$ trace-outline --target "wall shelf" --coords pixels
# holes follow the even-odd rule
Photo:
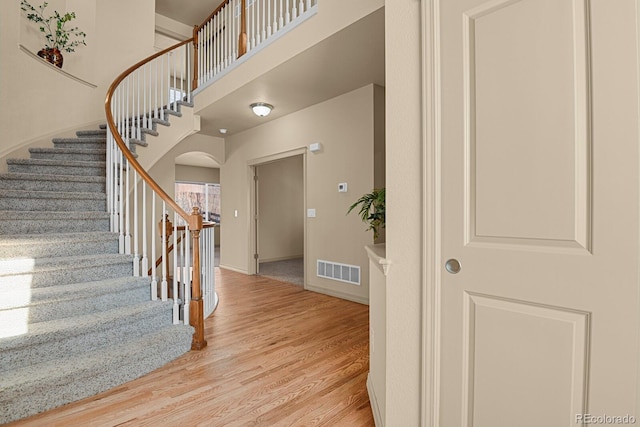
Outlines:
[[[33,58],[37,61],[52,69],[61,74],[75,81],[92,88],[97,88],[97,85],[94,84],[73,75],[39,57],[36,53],[34,53],[29,49],[23,45],[19,44],[20,49],[24,52],[29,56]]]

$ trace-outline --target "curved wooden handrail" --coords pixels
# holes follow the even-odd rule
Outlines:
[[[200,281],[200,258],[199,243],[200,235],[203,225],[203,220],[198,208],[194,207],[191,215],[186,212],[160,187],[140,164],[126,145],[117,128],[112,112],[112,102],[116,90],[127,77],[136,70],[155,59],[193,41],[193,37],[161,51],[131,66],[117,77],[109,87],[105,101],[105,109],[107,124],[116,144],[131,166],[148,186],[181,217],[185,220],[192,235],[193,243],[193,265],[194,273],[192,283],[192,296],[189,302],[189,324],[194,327],[191,350],[200,350],[208,345],[204,335],[204,315],[202,293]]]
[[[116,89],[124,79],[134,71],[142,66],[163,55],[173,50],[193,41],[193,37],[161,51],[131,66],[117,77],[110,86],[105,99],[105,110],[107,123],[116,143],[130,164],[137,172],[144,181],[168,204],[189,224],[189,228],[193,230],[196,225],[192,220],[192,216],[186,212],[161,188],[138,162],[126,145],[118,131],[116,125],[111,109],[111,102]]]

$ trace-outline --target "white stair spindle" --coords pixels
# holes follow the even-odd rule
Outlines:
[[[177,243],[178,232],[177,228],[178,220],[177,215],[174,211],[174,218],[173,225],[174,223],[173,234],[173,253],[174,257],[173,288],[173,324],[179,324],[178,288],[178,241]]]
[[[185,269],[184,280],[185,284],[184,301],[183,316],[184,320],[184,324],[188,325],[190,321],[189,314],[189,310],[191,295],[191,273],[190,275],[191,267],[190,252],[191,238],[191,234],[187,227],[185,227],[186,233],[184,240],[185,240],[185,264],[184,262]]]
[[[137,277],[140,276],[140,256],[138,250],[139,246],[138,225],[138,198],[137,171],[134,170],[133,191],[134,205],[133,224],[134,222],[133,241],[133,275]]]
[[[168,297],[167,269],[167,264],[168,262],[166,254],[167,246],[166,224],[167,216],[166,207],[166,203],[163,199],[162,208],[162,230],[161,255],[162,261],[161,266],[162,270],[161,293],[161,301],[167,301]]]
[[[141,120],[142,120],[140,106],[141,108],[140,101],[142,91],[141,89],[140,70],[136,70],[135,75],[136,73],[137,79],[137,88],[135,96],[137,102],[136,111],[137,133],[137,139],[140,140],[142,139],[141,134],[142,125]]]
[[[152,191],[152,212],[150,224],[151,230],[151,262],[152,266],[151,277],[152,277],[151,284],[151,300],[157,300],[158,296],[158,290],[156,259],[156,236],[157,232],[156,227],[157,220],[156,213],[156,196],[154,191]]]
[[[271,8],[271,0],[267,0],[267,19],[268,23],[267,30],[267,35],[269,38],[272,34],[273,29],[272,26],[271,15],[272,17]],[[275,0],[274,0],[273,9],[274,25],[275,23]]]
[[[290,10],[290,0],[286,0],[286,18],[285,23],[288,25],[291,19]],[[297,0],[293,0],[294,2]]]
[[[142,198],[141,202],[142,204],[142,251],[141,268],[141,272],[143,277],[148,277],[148,270],[149,266],[148,259],[147,229],[148,226],[147,221],[147,201],[146,192],[147,184],[143,181],[141,181],[142,191]]]
[[[304,9],[305,5],[303,0],[300,0],[299,7],[299,11],[298,9],[299,15],[302,15],[304,13]]]
[[[297,4],[297,0],[292,0],[292,4],[291,17],[293,19],[297,18],[298,14]]]
[[[119,208],[118,212],[119,220],[119,253],[124,255],[125,251],[124,221],[124,199],[124,182],[123,184],[125,170],[124,165],[124,159],[123,154],[121,151],[119,154],[119,178],[118,182],[119,190]]]
[[[260,8],[262,12],[262,19],[261,36],[261,40],[263,43],[266,38],[266,30],[268,19],[268,18],[265,13],[266,11],[265,4],[265,0],[259,0],[260,4],[261,4]],[[267,3],[268,5],[268,0]]]
[[[281,0],[279,0],[279,18],[278,25],[276,29],[277,30],[282,28],[284,24],[284,18],[283,1]]]

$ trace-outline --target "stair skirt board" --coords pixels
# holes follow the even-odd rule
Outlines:
[[[77,131],[76,138],[54,138],[51,147],[29,149],[31,159],[7,159],[8,173],[0,173],[0,391],[0,425],[100,393],[155,370],[190,350],[193,332],[192,326],[173,325],[172,302],[151,301],[150,278],[133,277],[132,256],[118,254],[118,235],[109,231],[110,215],[106,212],[105,175],[106,131],[103,125],[101,129]],[[168,125],[168,121],[154,121],[151,129],[141,132],[139,140],[132,140],[132,148],[146,145],[146,134],[155,135],[157,124]]]

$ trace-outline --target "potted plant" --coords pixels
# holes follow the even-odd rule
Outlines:
[[[372,192],[365,194],[349,207],[347,214],[357,207],[360,206],[359,214],[363,222],[369,224],[367,230],[373,230],[374,236],[374,240],[378,239],[380,229],[385,228],[385,188],[373,189]]]
[[[21,9],[27,13],[27,19],[39,25],[39,29],[45,36],[45,47],[38,52],[38,56],[61,68],[63,63],[63,59],[61,51],[74,52],[76,47],[80,45],[86,45],[85,40],[86,34],[77,27],[70,28],[66,28],[67,23],[76,18],[75,12],[67,12],[61,15],[58,11],[54,11],[52,15],[45,17],[44,13],[48,4],[46,1],[36,9],[25,0],[21,0]]]

